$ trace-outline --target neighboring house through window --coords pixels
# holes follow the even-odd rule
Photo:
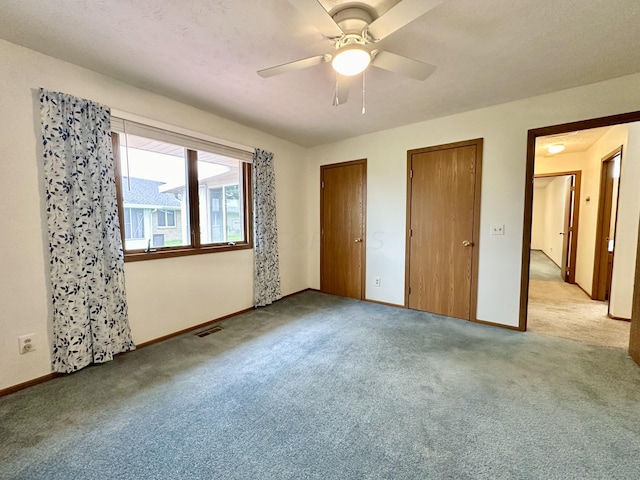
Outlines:
[[[118,175],[119,202],[121,211],[125,259],[155,258],[159,255],[175,256],[184,254],[203,253],[234,248],[251,248],[250,166],[251,154],[245,151],[239,153],[232,148],[218,146],[170,132],[130,122],[124,127],[123,121],[112,117],[113,139]]]

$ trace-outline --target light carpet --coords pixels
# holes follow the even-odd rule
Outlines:
[[[578,286],[562,281],[559,268],[543,253],[533,250],[531,257],[527,330],[545,335],[565,338],[596,345],[628,350],[630,323],[626,321],[615,320],[608,317],[608,307],[606,302],[591,300]]]

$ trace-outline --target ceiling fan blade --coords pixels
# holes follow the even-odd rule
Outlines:
[[[342,37],[343,32],[333,19],[324,8],[317,0],[289,0],[304,16],[308,18],[310,22],[314,24],[323,35],[330,39]]]
[[[370,64],[376,67],[393,72],[402,74],[408,77],[418,80],[424,80],[428,77],[435,71],[436,67],[432,65],[385,51],[378,51]]]
[[[348,98],[351,87],[355,80],[355,76],[348,76],[338,75],[337,80],[336,91],[334,97],[333,105],[338,106],[346,103]]]
[[[368,35],[375,41],[380,40],[421,16],[444,1],[445,0],[402,0],[384,14],[369,25],[367,29]]]
[[[257,72],[261,77],[266,78],[281,74],[314,66],[327,62],[331,60],[331,55],[327,54],[328,55],[320,55],[300,60],[295,61],[280,65],[261,70]]]

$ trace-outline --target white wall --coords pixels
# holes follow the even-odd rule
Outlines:
[[[50,357],[48,344],[49,294],[47,286],[48,258],[46,247],[46,227],[43,220],[41,175],[38,151],[41,139],[36,91],[41,87],[95,100],[113,108],[248,146],[258,146],[274,152],[275,160],[282,288],[284,295],[308,288],[307,267],[309,243],[297,241],[306,237],[306,194],[304,157],[306,150],[291,143],[101,75],[0,40],[0,86],[0,146],[0,216],[3,220],[0,238],[0,339],[0,389],[50,373]],[[131,328],[135,342],[140,343],[250,307],[252,303],[252,250],[240,251],[129,263],[125,266]],[[17,336],[29,333],[36,333],[37,348],[35,352],[19,356]]]
[[[628,126],[628,138],[622,156],[616,237],[614,259],[610,304],[610,314],[615,317],[631,319],[633,293],[638,237],[638,225],[640,217],[640,123],[635,123]]]
[[[560,267],[562,262],[563,236],[559,235],[564,229],[567,190],[570,186],[570,176],[560,176],[554,178],[544,187],[534,189],[532,220],[532,235],[531,248],[542,250],[553,262]]]
[[[482,137],[484,142],[479,255],[479,281],[477,315],[478,319],[517,327],[519,312],[527,130],[534,128],[640,110],[640,74],[608,81],[406,126],[350,139],[309,149],[312,164],[308,181],[309,229],[317,236],[319,221],[319,165],[363,158],[368,158],[366,298],[402,305],[404,294],[406,183],[406,158],[407,150]],[[319,250],[313,248],[309,272],[312,287],[319,287]],[[506,225],[504,236],[490,236],[490,225]],[[382,277],[381,287],[374,287],[373,281],[376,276]],[[367,113],[375,116],[375,108],[371,107]]]
[[[478,303],[478,319],[511,326],[518,325],[524,199],[526,140],[528,129],[631,111],[640,110],[640,74],[344,140],[308,150],[247,127],[1,40],[0,99],[3,114],[0,118],[0,209],[4,235],[0,236],[0,328],[0,389],[47,374],[50,370],[47,333],[48,309],[46,237],[42,219],[41,177],[37,153],[40,137],[35,90],[40,86],[99,101],[114,108],[242,144],[263,147],[275,153],[283,294],[319,285],[319,165],[363,158],[368,158],[366,295],[369,299],[398,304],[403,304],[404,286],[406,187],[406,151],[412,149],[480,137],[484,138]],[[251,250],[126,264],[126,271],[131,323],[135,341],[140,343],[251,306]],[[35,353],[18,356],[17,335],[36,332],[39,348]],[[506,225],[505,236],[489,236],[489,225]],[[373,287],[373,278],[382,277],[382,287]],[[173,283],[170,288],[166,281],[167,271]],[[376,115],[372,106],[367,115]]]
[[[535,174],[561,172],[578,170],[582,172],[578,242],[576,266],[576,281],[588,294],[592,293],[596,229],[602,159],[623,144],[623,162],[630,162],[631,177],[640,164],[640,155],[628,155],[627,143],[630,129],[634,124],[628,125],[624,124],[611,127],[587,152],[564,154],[535,158]],[[620,255],[616,252],[617,263],[628,263],[635,266],[635,247],[638,243],[633,243],[633,248],[629,249],[628,242],[637,237],[637,230],[634,234],[631,229],[624,227],[621,232],[624,248],[620,251]],[[633,199],[634,188],[638,189],[638,180],[629,177],[624,195],[621,187],[620,202],[639,202]],[[628,283],[628,276],[622,281],[616,280],[618,287],[612,292],[612,296],[622,295],[625,299],[624,304],[630,302],[631,298],[628,291],[620,286]],[[614,276],[619,275],[620,267],[614,264]],[[634,220],[625,216],[623,222],[629,222]],[[633,216],[633,210],[628,210],[629,215]],[[612,298],[613,303],[619,301]]]
[[[545,237],[543,251],[553,262],[560,267],[562,262],[563,236],[559,233],[564,231],[564,226],[567,188],[570,188],[567,183],[569,177],[565,176],[561,176],[553,179],[549,185],[545,188],[547,199],[546,198],[545,223]]]
[[[616,229],[616,241],[611,293],[609,309],[612,316],[623,318],[631,318],[632,303],[638,232],[636,228],[640,218],[640,123],[612,126],[587,152],[564,154],[535,158],[535,174],[582,170],[582,176],[578,243],[576,267],[576,282],[591,295],[592,289],[595,248],[595,239],[602,163],[602,159],[619,147],[623,145],[618,213]]]
[[[599,201],[601,171],[603,158],[622,145],[623,149],[622,163],[630,163],[628,170],[632,174],[638,171],[636,164],[640,163],[640,158],[629,157],[626,146],[628,142],[630,125],[619,125],[612,128],[595,143],[587,152],[592,187],[593,193],[587,209],[590,213],[589,224],[585,226],[591,234],[587,238],[584,246],[590,256],[590,270],[586,274],[585,282],[589,281],[585,291],[591,294],[592,290],[594,257],[595,253],[595,238],[597,223],[597,212]],[[636,212],[634,228],[629,229],[623,228],[620,232],[616,232],[617,242],[622,241],[623,246],[617,259],[617,263],[633,263],[631,278],[633,284],[635,261],[635,249],[636,245],[638,217]],[[638,202],[638,198],[628,189],[634,189],[633,184],[638,185],[637,177],[626,182],[621,182],[620,190],[619,207],[624,210],[623,203]],[[632,295],[632,291],[625,293],[624,289],[620,290],[620,280],[616,281],[619,292],[613,291],[613,279],[610,303],[617,303],[620,299],[619,294],[628,297],[628,302],[623,302],[629,304],[629,313],[625,318],[630,318],[630,306]],[[613,277],[619,275],[620,268],[614,264]],[[633,241],[633,248],[628,248],[629,241]],[[629,211],[630,217],[622,217],[627,218],[633,217],[633,212]],[[625,183],[625,190],[623,194],[622,183]],[[640,205],[631,209],[637,211]]]
[[[547,194],[546,185],[543,187],[538,186],[534,182],[533,208],[532,211],[532,228],[531,249],[539,250],[543,251],[545,247],[546,217],[546,204]]]
[[[597,202],[599,187],[599,170],[600,160],[596,161],[588,156],[586,152],[580,152],[537,157],[535,161],[535,174],[541,174],[574,171],[581,171],[581,194],[578,200],[580,207],[578,224],[576,262],[576,283],[586,291],[590,293],[592,284],[594,255],[595,231],[597,212]],[[589,202],[585,198],[590,198]]]

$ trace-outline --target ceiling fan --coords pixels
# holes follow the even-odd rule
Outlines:
[[[260,76],[265,78],[330,62],[336,73],[336,90],[333,104],[337,106],[346,102],[353,76],[365,71],[369,65],[420,80],[424,80],[432,74],[436,66],[389,52],[367,48],[369,44],[374,44],[421,16],[445,0],[403,0],[376,19],[367,5],[350,2],[330,15],[317,0],[289,0],[302,14],[306,16],[333,45],[335,52],[311,57],[264,69],[257,72]]]

